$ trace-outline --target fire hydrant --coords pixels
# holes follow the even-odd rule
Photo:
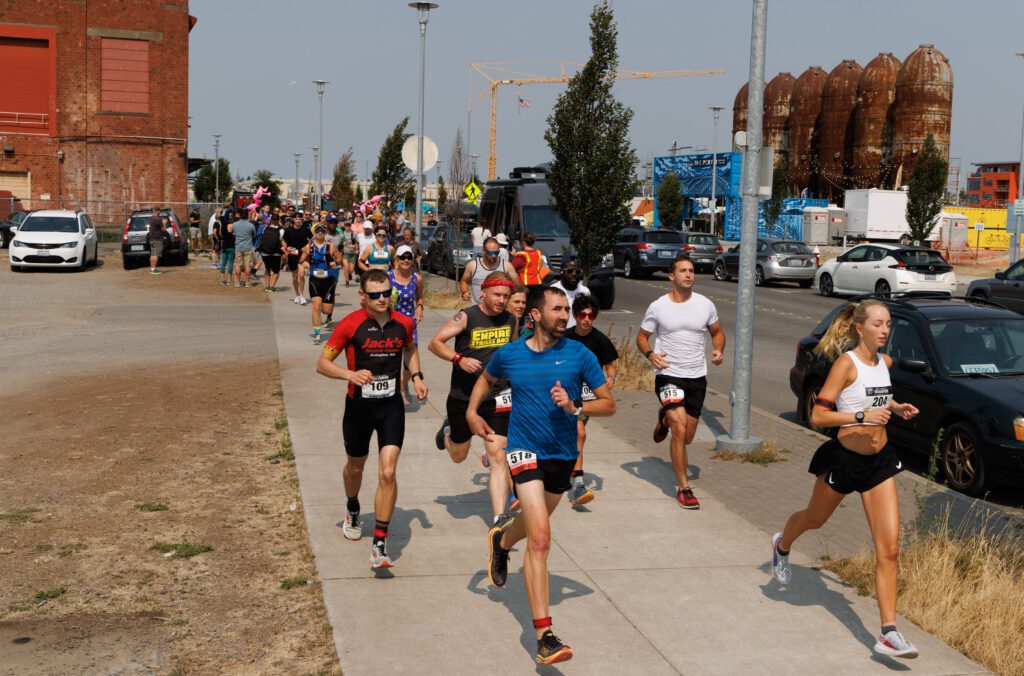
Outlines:
[[[820,248],[816,245],[813,250],[813,252],[815,259],[815,266],[820,268]]]

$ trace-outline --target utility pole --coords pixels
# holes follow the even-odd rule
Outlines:
[[[1020,155],[1020,163],[1018,167],[1018,184],[1015,208],[1015,227],[1013,235],[1011,236],[1010,253],[1010,265],[1021,259],[1021,249],[1022,221],[1024,221],[1024,214],[1021,209],[1017,207],[1021,204],[1024,199],[1024,114],[1022,114],[1021,144]],[[1017,56],[1024,57],[1024,52],[1017,52]]]
[[[747,140],[742,182],[742,218],[740,256],[738,282],[736,331],[732,390],[730,394],[731,410],[730,433],[716,438],[716,450],[746,453],[761,448],[761,440],[750,435],[750,415],[753,359],[755,292],[754,282],[759,193],[759,169],[762,147],[762,132],[767,11],[767,0],[753,0],[748,103]]]
[[[425,59],[426,33],[430,10],[438,8],[438,4],[430,2],[411,2],[408,6],[417,10],[421,41],[420,42],[420,80],[417,149],[416,194],[416,213],[415,223],[416,241],[420,239],[422,224],[422,210],[424,171],[424,112],[425,90]]]
[[[477,159],[479,156],[479,154],[471,154],[472,164],[472,179],[475,179],[477,176]]]
[[[316,88],[319,100],[319,148],[324,149],[323,134],[323,96],[326,85],[330,83],[325,80],[313,80],[312,82]],[[316,199],[316,209],[321,210],[323,201],[322,196],[322,161],[319,155],[317,155],[315,171],[316,173],[316,189],[315,193]]]
[[[711,226],[709,230],[709,234],[715,234],[717,225],[717,200],[716,196],[717,170],[717,130],[720,113],[725,108],[721,106],[711,106],[710,109],[713,113],[714,119],[713,146],[712,154],[713,154],[711,201],[710,207],[711,211],[710,216],[710,220]]]
[[[293,153],[295,164],[295,176],[294,193],[297,200],[300,193],[299,172],[299,166],[301,154],[299,153]]]
[[[213,134],[214,139],[215,159],[214,169],[215,177],[215,203],[218,208],[221,204],[219,193],[219,140],[222,134]]]
[[[315,185],[311,194],[310,207],[310,211],[319,211],[319,206],[315,203],[318,193],[319,185]],[[314,171],[316,174],[319,166],[320,147],[316,146],[310,148],[313,152],[314,164]],[[317,177],[317,184],[319,184],[319,177]]]

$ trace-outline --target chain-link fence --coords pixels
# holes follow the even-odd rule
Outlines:
[[[102,235],[111,236],[120,233],[132,212],[143,209],[171,209],[177,215],[180,226],[187,227],[189,214],[194,205],[200,212],[203,236],[207,236],[209,220],[219,205],[213,203],[97,200],[59,199],[21,199],[14,197],[0,197],[0,220],[6,218],[8,214],[23,210],[63,209],[82,210],[87,213]]]

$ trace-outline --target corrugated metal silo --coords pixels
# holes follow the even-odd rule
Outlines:
[[[904,62],[897,79],[894,119],[893,160],[896,167],[903,166],[902,180],[905,184],[913,170],[917,153],[921,149],[928,134],[932,134],[936,145],[944,157],[948,159],[949,150],[953,87],[953,73],[948,59],[931,44],[924,44],[914,51]]]
[[[745,131],[747,127],[747,110],[748,102],[749,82],[745,82],[739,90],[734,101],[733,116],[733,123],[732,132],[734,138],[737,131]]]
[[[818,123],[822,107],[822,96],[827,75],[820,66],[812,66],[803,72],[796,81],[791,94],[788,139],[787,175],[792,193],[798,194],[805,189],[810,189],[812,195],[816,193],[812,181],[811,165],[815,160],[815,145]]]
[[[847,187],[847,166],[852,158],[853,132],[852,128],[853,114],[856,109],[858,86],[864,69],[854,60],[847,59],[834,68],[829,74],[825,84],[823,95],[818,148],[819,152],[818,172],[823,181],[824,193],[831,197],[839,193]]]
[[[787,127],[791,109],[791,97],[796,80],[789,72],[781,72],[768,83],[765,89],[763,127],[763,147],[773,147],[777,156],[782,151],[787,149]]]
[[[902,63],[889,52],[882,52],[867,64],[860,79],[858,89],[858,105],[855,113],[851,183],[859,188],[881,187],[884,182],[890,181],[894,172],[891,167],[894,104],[896,96],[896,82]]]

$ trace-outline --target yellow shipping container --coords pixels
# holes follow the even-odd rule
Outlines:
[[[1000,209],[954,206],[945,206],[944,210],[964,214],[968,220],[968,247],[996,250],[1009,250],[1010,235],[1006,230],[1007,209]],[[976,223],[984,224],[984,229],[979,231],[974,228]]]

